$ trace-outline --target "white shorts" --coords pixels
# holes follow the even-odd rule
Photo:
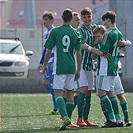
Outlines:
[[[115,75],[115,82],[114,91],[116,95],[121,94],[125,93],[124,92],[123,86],[122,85],[121,80],[118,74],[116,77]]]
[[[53,89],[64,90],[65,89],[69,90],[73,90],[75,86],[75,80],[74,82],[75,74],[66,74],[56,75],[58,74],[54,75],[53,84]]]
[[[112,91],[114,91],[115,80],[115,76],[107,76],[99,75],[98,78],[98,90]]]
[[[93,70],[91,71],[85,71],[82,69],[81,69],[79,81],[78,79],[77,84],[77,89],[82,88],[80,87],[88,86],[88,90],[94,90],[94,74]]]
[[[74,84],[74,90],[76,93],[77,89],[77,81],[75,81]]]

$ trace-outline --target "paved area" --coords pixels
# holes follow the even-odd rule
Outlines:
[[[29,77],[25,79],[18,79],[4,78],[0,78],[0,93],[38,93],[47,92],[46,88],[45,90],[42,84],[42,74],[38,72],[37,68],[29,71]],[[123,77],[121,78],[123,85],[123,86],[125,90],[125,92],[133,92],[133,81],[132,83],[133,79],[132,77],[128,77],[128,78]]]

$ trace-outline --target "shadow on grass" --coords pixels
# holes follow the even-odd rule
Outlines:
[[[0,133],[37,133],[52,132],[58,132],[62,130],[59,130],[59,127],[55,127],[53,128],[42,128],[38,129],[40,128],[30,129],[25,129],[21,130],[17,129],[19,130],[15,129],[14,130],[12,129],[1,131],[0,129]],[[81,130],[88,130],[86,129],[90,130],[93,129],[91,130],[99,129],[99,127],[94,127],[96,128],[90,127],[92,128],[65,128],[67,129],[62,132],[71,133],[73,131],[79,131],[77,132],[81,131],[82,132]]]

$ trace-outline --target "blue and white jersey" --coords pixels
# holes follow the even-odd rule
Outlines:
[[[41,57],[40,64],[42,64],[43,65],[46,52],[45,43],[49,36],[51,32],[54,27],[53,25],[50,29],[45,31],[44,36],[44,49],[42,55],[42,59]],[[50,58],[48,62],[49,63],[54,61],[54,49],[53,47]]]

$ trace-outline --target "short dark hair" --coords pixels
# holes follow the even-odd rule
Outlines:
[[[92,14],[92,10],[88,7],[85,8],[81,11],[81,15],[91,15]]]
[[[113,11],[108,11],[104,14],[103,14],[102,18],[103,22],[105,19],[110,19],[111,21],[111,23],[115,23],[116,21],[116,13]]]
[[[72,10],[71,9],[68,9],[64,10],[64,11],[62,15],[62,19],[63,17],[64,22],[70,22],[72,20],[73,16]]]
[[[52,12],[45,12],[42,17],[44,19],[46,17],[47,17],[51,20],[55,19],[54,18],[54,16]]]

